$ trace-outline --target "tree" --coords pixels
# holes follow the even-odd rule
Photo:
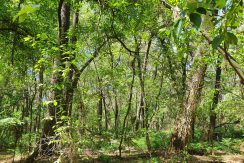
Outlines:
[[[188,143],[191,137],[192,131],[193,131],[192,126],[194,122],[195,117],[195,113],[199,103],[201,94],[201,91],[203,87],[204,82],[204,78],[207,66],[203,61],[204,57],[204,54],[206,54],[206,48],[204,44],[203,43],[198,46],[198,47],[195,53],[194,59],[194,63],[196,67],[196,68],[193,72],[192,76],[190,78],[187,85],[188,90],[185,96],[185,100],[184,107],[181,114],[177,118],[175,123],[175,127],[173,133],[171,143],[172,143],[172,147],[177,150],[182,150]]]

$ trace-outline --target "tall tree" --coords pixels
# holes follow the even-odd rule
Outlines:
[[[206,52],[206,47],[204,43],[201,43],[197,48],[194,55],[194,64],[195,70],[193,70],[192,75],[189,80],[187,85],[188,89],[188,90],[185,96],[185,100],[184,107],[181,112],[178,116],[175,123],[175,126],[171,140],[172,147],[177,150],[181,150],[186,146],[189,141],[191,137],[192,131],[192,126],[194,122],[195,114],[199,102],[202,89],[204,81],[204,78],[207,66],[203,59]]]

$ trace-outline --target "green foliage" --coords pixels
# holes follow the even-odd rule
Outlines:
[[[150,134],[152,149],[157,150],[161,149],[162,150],[166,150],[168,147],[170,143],[172,132],[170,131],[166,131],[162,132],[154,132]]]
[[[179,19],[174,26],[174,28],[173,33],[175,38],[179,38],[179,36],[181,33],[183,25],[183,19]]]
[[[214,149],[221,150],[223,150],[227,152],[234,153],[238,152],[239,150],[240,145],[242,141],[241,139],[236,139],[226,138],[222,138],[224,139],[220,142],[217,142],[214,147]]]
[[[202,7],[198,7],[196,10],[198,13],[206,15],[207,12],[205,8]]]
[[[238,41],[237,37],[232,33],[228,32],[226,32],[225,37],[225,45],[228,50],[230,44],[233,45],[237,45]]]
[[[215,151],[222,151],[228,153],[239,153],[241,143],[243,142],[243,139],[236,139],[228,138],[224,138],[220,141],[214,141],[213,143],[207,142],[200,142],[190,143],[187,148],[187,151],[191,154],[200,154],[200,155],[212,153],[210,152]]]
[[[8,117],[9,118],[0,119],[0,128],[4,128],[19,127],[23,125],[25,123],[16,118]]]
[[[191,141],[196,142],[200,142],[203,137],[203,133],[204,134],[202,130],[198,128],[195,128],[194,131],[194,139]]]
[[[221,8],[225,7],[226,3],[226,0],[217,0],[216,3],[215,7],[216,6],[218,8],[223,9]]]
[[[105,162],[103,163],[108,163],[112,161],[111,157],[106,155],[101,155],[98,157],[98,161]]]
[[[243,129],[239,129],[237,128],[232,125],[226,125],[228,126],[224,126],[215,130],[219,137],[219,139],[226,138],[242,138],[244,137],[244,133]]]
[[[201,15],[197,13],[191,13],[189,16],[190,20],[196,28],[197,29],[199,29],[200,26],[202,21]]]
[[[204,50],[204,62],[208,67],[204,80],[203,91],[197,102],[200,106],[196,109],[195,133],[194,138],[188,146],[189,150],[207,153],[212,149],[227,150],[238,144],[234,138],[243,138],[243,98],[243,89],[227,61],[223,61],[221,65],[222,71],[219,101],[214,111],[217,118],[217,126],[223,122],[232,122],[239,119],[241,124],[233,125],[227,125],[216,129],[220,142],[214,142],[213,148],[209,143],[201,142],[206,136],[209,125],[210,110],[213,105],[216,59],[223,59],[216,49],[221,46],[239,63],[240,67],[244,67],[244,39],[242,35],[243,13],[243,6],[239,2],[222,0],[211,1],[203,0],[199,1],[195,0],[187,1],[170,0],[164,3],[158,0],[144,0],[138,1],[122,0],[77,1],[73,0],[63,1],[70,3],[70,21],[67,28],[66,37],[69,43],[60,45],[61,39],[60,16],[58,12],[59,1],[37,0],[18,1],[14,0],[7,1],[1,0],[0,5],[0,65],[2,69],[0,73],[0,150],[7,149],[21,153],[33,148],[43,134],[43,126],[47,126],[45,122],[52,121],[56,139],[51,141],[62,146],[57,153],[63,153],[67,156],[74,151],[81,154],[84,149],[103,153],[117,151],[124,130],[125,131],[122,147],[123,152],[129,148],[146,151],[147,147],[145,133],[149,133],[151,144],[153,150],[167,150],[176,118],[183,110],[187,94],[190,89],[191,77],[197,70],[195,51],[200,43],[205,43]],[[213,39],[212,44],[213,54],[209,49],[209,43],[205,42],[199,30],[194,29],[199,29]],[[181,162],[188,160],[189,154],[185,151],[180,151]],[[110,162],[111,158],[105,155],[100,155],[99,160],[105,162]],[[78,25],[73,22],[75,11],[79,17]],[[132,107],[127,116],[128,106]],[[64,111],[66,105],[72,106]],[[117,113],[118,119],[114,120]],[[135,126],[138,119],[139,125]],[[102,111],[98,112],[100,106]],[[126,117],[124,129],[123,124]]]
[[[40,6],[41,5],[28,5],[26,6],[25,6],[13,17],[13,21],[16,21],[17,17],[19,22],[20,23],[24,22],[25,18],[26,20],[27,15],[35,12]]]
[[[135,143],[135,147],[139,149],[146,150],[147,149],[146,140],[145,142],[146,138],[144,137],[140,137],[138,138],[134,138],[132,141],[134,145]]]
[[[221,43],[224,39],[224,34],[223,36],[222,34],[217,36],[213,39],[212,43],[212,47],[213,49],[217,49]]]
[[[187,150],[190,154],[194,154],[203,155],[208,153],[208,150],[207,150],[210,146],[211,148],[211,145],[207,143],[199,142],[201,143],[195,142],[197,143],[191,143],[187,146]]]

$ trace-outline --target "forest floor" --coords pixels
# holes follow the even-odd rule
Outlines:
[[[76,163],[77,162],[107,162],[126,163],[124,162],[140,163],[146,160],[149,162],[154,162],[156,158],[158,163],[159,162],[176,162],[178,156],[177,155],[171,156],[167,156],[167,154],[166,153],[158,152],[153,153],[151,158],[148,153],[135,151],[125,152],[122,153],[122,159],[121,159],[117,156],[117,153],[111,153],[101,154],[103,155],[105,160],[100,160],[99,154],[92,154],[88,152],[90,151],[86,151],[84,155],[81,157],[86,159],[84,160],[77,159]],[[212,151],[212,153],[208,155],[190,155],[188,159],[188,162],[193,163],[197,162],[206,163],[214,162],[235,163],[244,163],[244,142],[240,145],[239,152],[237,153],[229,153],[225,151],[218,150]],[[0,163],[11,163],[13,162],[13,158],[11,154],[9,153],[0,152]],[[16,155],[14,159],[15,162],[17,163],[26,162],[24,161],[28,154],[23,154],[21,155]],[[50,159],[40,158],[42,159],[38,159],[37,163],[47,163],[52,162],[58,158],[56,158],[52,159],[52,161],[48,160]],[[110,158],[110,161],[106,160],[106,158]]]
[[[227,153],[224,151],[212,151],[212,154],[210,155],[204,156],[196,155],[192,155],[193,160],[196,160],[196,162],[217,162],[234,163],[244,163],[244,142],[240,144],[239,152],[237,153]]]
[[[244,163],[244,155],[236,154],[226,154],[221,156],[213,155],[206,156],[194,155],[190,156],[190,158],[188,161],[188,162],[193,163],[210,163],[214,162],[233,163]],[[111,160],[111,162],[121,162],[119,163],[126,162],[132,162],[140,163],[140,161],[146,160],[150,161],[151,159],[147,157],[139,158],[141,157],[134,156],[134,157],[119,159],[116,158]],[[11,163],[13,162],[13,158],[11,156],[7,155],[6,156],[3,160],[3,158],[1,155],[0,159],[0,163]],[[14,162],[17,163],[22,163],[26,162],[23,160],[25,160],[23,156],[18,155],[14,158]],[[161,161],[164,162],[171,162],[175,160],[170,158],[165,159],[164,157],[159,157],[159,156],[157,157],[153,157],[154,159],[157,158]],[[50,163],[53,162],[48,159],[39,159],[35,162],[38,163]],[[80,162],[104,162],[102,161],[92,159],[89,161],[90,160],[85,161],[83,160],[77,161]]]

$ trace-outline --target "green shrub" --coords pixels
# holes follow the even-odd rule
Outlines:
[[[161,149],[166,149],[168,146],[170,142],[171,134],[172,134],[171,131],[163,131],[165,132],[160,132],[152,133],[150,134],[151,140],[152,149],[156,150]]]
[[[203,155],[207,153],[208,152],[207,149],[208,144],[206,143],[191,143],[187,146],[187,150],[189,154],[194,154]]]
[[[101,155],[98,157],[98,161],[99,161],[103,162],[108,163],[112,161],[111,157],[106,155]]]
[[[147,148],[146,142],[146,138],[144,137],[139,137],[141,138],[136,138],[132,139],[133,144],[138,148],[141,149],[146,150]]]
[[[194,140],[193,138],[192,142],[197,142],[201,141],[202,137],[203,137],[203,133],[201,129],[197,128],[195,128],[194,133]]]

